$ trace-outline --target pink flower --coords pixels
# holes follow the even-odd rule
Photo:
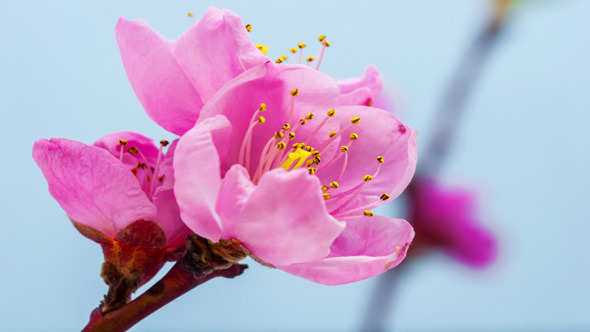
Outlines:
[[[246,70],[269,59],[252,44],[250,37],[240,18],[232,12],[211,7],[198,22],[192,25],[184,34],[174,41],[167,40],[151,29],[145,21],[141,20],[130,21],[120,17],[115,30],[116,38],[119,45],[124,66],[133,89],[148,115],[163,128],[180,136],[195,125],[202,107],[223,85]]]
[[[380,95],[382,88],[382,79],[376,67],[371,65],[366,68],[361,78],[352,78],[338,81],[338,86],[341,94],[339,98],[339,106],[358,105],[372,106],[375,99]]]
[[[417,233],[415,246],[427,248],[432,247],[439,248],[465,264],[474,267],[483,267],[493,263],[497,252],[496,240],[491,232],[481,225],[476,215],[477,197],[475,193],[469,190],[454,188],[444,188],[432,180],[424,179],[415,179],[411,186],[410,197],[411,221]]]
[[[102,137],[91,146],[75,141],[59,138],[37,140],[33,148],[33,157],[48,181],[50,193],[65,211],[77,229],[85,236],[102,245],[105,256],[105,261],[117,267],[123,275],[142,272],[141,284],[145,283],[158,271],[166,260],[175,260],[174,250],[183,245],[189,231],[181,221],[173,190],[172,156],[175,144],[170,147],[167,155],[161,151],[168,142],[162,141],[160,148],[156,147],[151,139],[133,132],[119,132]]]
[[[202,108],[200,121],[179,140],[174,160],[176,182],[174,187],[183,220],[194,232],[212,241],[237,240],[257,259],[292,274],[321,284],[334,285],[349,283],[371,277],[399,264],[404,257],[414,234],[411,226],[404,220],[373,216],[370,210],[399,195],[411,180],[416,167],[416,138],[413,131],[388,112],[364,106],[339,106],[340,88],[330,77],[306,66],[265,63],[249,70],[227,84]]]

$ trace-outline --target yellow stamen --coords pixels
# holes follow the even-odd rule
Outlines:
[[[293,89],[290,93],[291,95],[295,97],[298,96],[299,92],[299,90],[297,89]]]
[[[132,147],[130,148],[129,148],[128,152],[132,154],[135,154],[139,152],[140,151],[136,148],[138,147]]]
[[[350,141],[355,140],[359,138],[358,134],[354,133],[352,133],[349,137],[349,139],[352,140]]]
[[[275,61],[275,63],[282,63],[283,62],[282,58],[277,58]]]
[[[194,14],[190,13],[188,13],[187,16],[191,18],[194,17]]]
[[[291,140],[295,139],[295,132],[290,132],[289,135],[289,139]]]
[[[325,40],[321,43],[326,47],[330,47],[331,44],[330,43],[328,40]]]
[[[291,54],[292,53],[296,53],[297,52],[297,48],[294,47],[290,49]]]
[[[291,128],[289,124],[285,124],[282,128],[283,131],[287,131],[291,129],[289,128]]]
[[[329,188],[325,186],[321,186],[322,191],[327,191],[328,189]]]
[[[314,57],[313,56],[309,56],[306,60],[309,62],[313,61],[314,59]]]
[[[259,43],[258,42],[255,46],[265,55],[266,55],[269,48],[269,46],[265,46]]]
[[[371,175],[365,175],[363,178],[364,181],[367,182],[371,181],[373,178]]]
[[[383,156],[379,156],[376,158],[379,163],[384,163],[384,158]]]
[[[262,124],[266,121],[264,117],[263,116],[259,116],[258,119],[258,123],[261,124]]]
[[[245,27],[246,28],[248,32],[251,32],[252,31],[252,27],[251,24],[246,24]]]
[[[266,111],[267,107],[268,106],[264,103],[261,103],[260,106],[259,111],[262,112]]]
[[[331,183],[330,182],[330,187],[335,189],[339,187],[339,183],[335,181]]]
[[[311,153],[305,150],[301,149],[297,149],[293,152],[289,153],[288,158],[285,162],[281,165],[285,170],[296,169],[300,167],[304,164],[306,160],[311,154]],[[292,168],[292,166],[295,161],[297,161],[297,163]]]
[[[283,61],[287,60],[288,58],[288,56],[286,55],[282,55],[281,58]]]
[[[314,114],[310,113],[308,113],[305,118],[308,120],[310,120],[314,118]]]
[[[348,149],[348,146],[341,146],[340,150],[341,152],[345,152],[348,151],[349,147]]]
[[[309,174],[314,175],[316,171],[316,168],[310,167],[308,167]]]
[[[361,119],[359,118],[361,117],[354,117],[351,119],[351,123],[355,125],[359,123]]]
[[[126,140],[122,139],[121,139],[118,141],[119,145],[124,146],[126,146],[128,144]]]
[[[325,41],[326,36],[322,34],[323,35],[319,35],[318,38],[318,39],[321,43],[324,39]]]
[[[298,43],[298,47],[301,49],[305,48],[306,46],[306,44],[304,43]]]
[[[365,210],[363,213],[364,215],[369,217],[373,216],[373,212],[369,211],[370,210]]]
[[[282,142],[279,142],[277,145],[277,149],[280,150],[284,150],[286,147],[286,143]]]
[[[331,138],[332,137],[336,135],[337,133],[335,131],[331,131],[333,132],[330,132],[328,136]]]
[[[333,117],[336,113],[334,109],[330,109],[327,113],[327,114],[329,117]]]
[[[277,139],[277,140],[281,139],[284,135],[282,132],[276,131],[274,135],[275,139]]]
[[[327,200],[331,197],[329,193],[325,193],[321,196],[323,196],[324,200]]]
[[[169,141],[165,140],[161,140],[160,143],[163,147],[166,147],[169,143]]]
[[[384,195],[383,193],[380,197],[381,200],[385,201],[389,199],[390,197],[390,195],[384,193]]]

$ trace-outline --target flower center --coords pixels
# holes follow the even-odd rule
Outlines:
[[[321,181],[326,179],[326,175],[321,175],[330,170],[330,181],[321,187],[325,201],[330,200],[330,213],[342,219],[358,217],[358,215],[373,216],[370,210],[382,203],[378,202],[361,207],[349,208],[373,178],[377,177],[385,160],[382,156],[376,156],[376,163],[367,163],[367,168],[377,167],[373,171],[359,179],[359,184],[347,189],[340,188],[340,180],[346,177],[346,172],[349,165],[349,155],[360,135],[354,132],[350,133],[350,129],[362,122],[360,117],[352,117],[349,124],[341,127],[338,131],[331,131],[324,139],[320,137],[316,138],[322,129],[337,113],[334,109],[329,110],[320,122],[312,130],[306,130],[303,134],[307,138],[301,139],[297,134],[305,126],[309,127],[316,118],[314,114],[310,113],[296,122],[293,120],[295,101],[300,92],[297,88],[290,92],[291,98],[289,105],[288,122],[274,132],[260,151],[260,156],[257,165],[251,165],[252,148],[253,134],[256,127],[265,125],[267,119],[261,114],[268,111],[265,102],[253,113],[240,148],[238,163],[245,167],[251,175],[253,183],[257,184],[265,173],[272,169],[280,167],[288,171],[303,167],[307,167],[309,174],[319,177]],[[348,142],[344,145],[330,150],[329,160],[322,160],[322,156],[336,140]],[[389,198],[389,194],[382,194],[380,199],[384,201]],[[298,137],[298,142],[291,143]],[[343,136],[349,138],[343,140]]]
[[[146,193],[147,196],[151,201],[158,186],[163,183],[165,176],[160,174],[160,167],[164,157],[163,148],[167,146],[169,142],[165,140],[160,141],[160,145],[157,158],[155,162],[151,161],[146,156],[137,146],[132,146],[126,149],[128,142],[121,138],[118,142],[120,147],[119,150],[120,152],[119,159],[123,164],[126,152],[137,161],[137,165],[131,169],[131,171],[139,182],[142,190]]]

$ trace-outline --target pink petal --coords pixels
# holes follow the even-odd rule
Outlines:
[[[288,172],[280,168],[266,173],[250,196],[241,213],[241,222],[236,224],[232,235],[255,255],[264,261],[274,265],[285,265],[321,259],[329,253],[331,244],[343,229],[344,223],[339,222],[329,215],[325,207],[318,179],[308,174],[307,170],[299,169]]]
[[[191,232],[182,221],[180,216],[180,212],[173,189],[174,183],[174,176],[173,161],[174,153],[178,140],[175,140],[168,148],[164,160],[160,166],[160,170],[164,175],[164,183],[158,187],[153,197],[153,203],[156,207],[157,213],[157,222],[164,232],[167,239],[167,247],[171,249],[177,248],[185,244],[187,235]]]
[[[223,222],[223,239],[232,239],[234,232],[241,222],[240,217],[240,212],[248,200],[252,192],[256,187],[252,182],[248,173],[243,166],[236,164],[231,167],[222,180],[221,189],[219,193],[219,198],[217,202],[216,209]]]
[[[173,45],[173,52],[178,62],[205,103],[226,83],[248,69],[269,60],[260,50],[255,47],[240,17],[226,9],[220,10],[214,7],[210,7],[199,21],[191,26]]]
[[[127,141],[127,145],[124,147],[125,151],[131,147],[137,147],[140,152],[147,158],[147,163],[151,165],[155,165],[157,161],[158,149],[154,143],[153,139],[149,138],[138,133],[127,131],[123,131],[106,135],[100,138],[93,143],[94,146],[102,148],[110,152],[115,158],[119,159],[121,146],[118,141],[122,139]],[[128,153],[124,153],[123,158],[123,163],[130,169],[137,167],[138,158],[140,158],[142,162],[146,162],[141,155],[132,155]]]
[[[299,95],[295,98],[292,125],[309,112],[325,112],[337,105],[338,93],[338,88],[334,80],[324,74],[305,66],[297,65],[277,65],[269,62],[250,69],[227,84],[206,104],[202,111],[203,118],[219,114],[226,116],[232,125],[231,148],[227,159],[222,168],[227,169],[237,162],[241,145],[253,114],[259,109],[261,103],[266,103],[267,111],[262,114],[266,119],[266,123],[256,126],[252,140],[251,167],[247,168],[252,177],[260,158],[260,154],[267,141],[273,138],[275,131],[280,129],[288,120],[292,97],[289,93],[294,89],[299,89]]]
[[[123,63],[129,80],[139,100],[150,117],[163,128],[173,133],[180,135],[192,128],[198,117],[203,104],[199,95],[171,52],[172,47],[170,43],[151,29],[145,21],[141,20],[130,21],[124,18],[120,18],[115,29],[116,38],[119,46]]]
[[[313,262],[281,266],[277,266],[279,269],[314,282],[326,285],[339,285],[363,280],[379,274],[398,265],[405,257],[408,247],[414,236],[414,232],[411,226],[404,220],[377,216],[356,219],[347,221],[346,227],[339,237],[333,243],[329,257]]]
[[[382,89],[382,80],[380,74],[375,66],[368,66],[364,72],[362,78],[355,78],[343,80],[337,82],[341,93],[339,101],[339,106],[358,105],[362,105],[371,106],[372,102],[380,93]]]
[[[90,227],[102,233],[109,238],[115,238],[119,231],[135,221],[139,220],[154,221],[156,216],[156,209],[141,189],[137,180],[130,171],[108,152],[103,149],[66,139],[54,138],[50,140],[42,139],[35,142],[33,149],[33,157],[47,179],[51,195],[55,198],[71,219],[79,223]]]
[[[340,127],[350,126],[350,119],[357,116],[361,119],[358,124],[354,125],[344,132],[340,141],[332,143],[337,146],[348,145],[348,159],[344,174],[338,182],[340,186],[331,192],[332,197],[336,197],[340,193],[344,193],[362,184],[364,175],[374,175],[379,167],[379,171],[371,181],[366,183],[361,192],[361,196],[373,196],[368,200],[363,201],[364,204],[370,201],[378,204],[380,196],[385,193],[389,195],[391,200],[397,197],[408,185],[415,171],[417,159],[416,136],[412,128],[403,125],[394,115],[382,110],[361,106],[345,106],[336,109],[336,117],[340,122]],[[322,184],[326,186],[337,178],[342,170],[344,159],[342,156],[340,160],[319,174]],[[329,199],[327,203],[330,211],[336,211],[341,214],[343,210],[337,208],[348,199],[345,195],[342,199]],[[356,132],[358,139],[350,142],[349,135]],[[378,155],[384,157],[384,163],[379,164],[377,160]],[[359,204],[350,204],[345,211]],[[328,159],[321,163],[330,163]]]
[[[231,131],[231,124],[222,116],[216,116],[205,120],[186,133],[179,141],[174,154],[174,168],[176,181],[174,185],[174,190],[181,213],[182,219],[189,228],[199,235],[215,242],[219,241],[222,234],[222,225],[219,217],[215,210],[218,196],[221,188],[220,157],[219,149],[228,145]]]

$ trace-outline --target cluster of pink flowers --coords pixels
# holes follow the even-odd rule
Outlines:
[[[211,8],[176,41],[165,40],[143,21],[120,19],[116,27],[116,36],[130,83],[148,115],[158,124],[180,138],[170,143],[163,141],[157,147],[150,138],[131,132],[109,134],[90,145],[65,139],[38,140],[34,145],[33,156],[48,181],[49,190],[81,233],[102,245],[106,261],[125,274],[140,274],[141,284],[150,279],[166,260],[177,260],[188,234],[193,232],[213,242],[227,240],[239,244],[247,254],[264,264],[321,284],[338,285],[366,279],[396,266],[403,260],[414,235],[413,227],[403,220],[373,215],[372,209],[397,197],[408,185],[415,171],[417,155],[415,132],[389,112],[368,106],[381,90],[380,75],[374,67],[368,67],[362,78],[338,81],[308,65],[273,62],[254,44],[241,19],[230,11]],[[324,48],[330,44],[320,37]]]

